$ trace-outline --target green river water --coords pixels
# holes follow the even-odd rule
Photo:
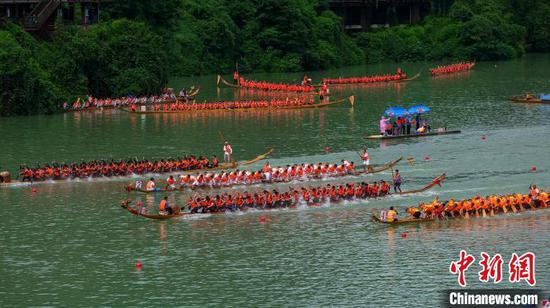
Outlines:
[[[436,63],[401,64],[410,75],[422,70],[420,79],[402,84],[353,87],[332,90],[333,98],[355,94],[355,108],[343,105],[320,110],[227,113],[223,115],[156,115],[138,116],[116,111],[73,113],[48,116],[0,118],[1,143],[0,168],[16,173],[20,163],[135,157],[161,158],[189,153],[221,155],[221,135],[232,142],[237,159],[248,159],[275,147],[271,165],[351,159],[359,161],[355,149],[368,145],[372,163],[380,164],[401,156],[415,158],[415,165],[399,164],[407,189],[418,188],[445,171],[449,179],[441,188],[408,197],[396,197],[308,209],[237,213],[160,222],[133,216],[119,208],[120,201],[130,196],[122,188],[128,180],[89,180],[38,184],[34,193],[28,186],[0,187],[0,307],[23,306],[257,306],[416,306],[433,307],[441,305],[441,290],[458,287],[456,276],[449,273],[449,266],[463,248],[478,258],[481,251],[503,254],[506,265],[512,253],[535,252],[537,288],[550,291],[550,211],[393,227],[370,222],[371,209],[395,206],[400,209],[438,196],[442,199],[471,197],[477,194],[526,192],[531,182],[550,187],[550,105],[529,106],[507,102],[505,97],[526,92],[550,92],[550,55],[530,55],[515,61],[478,63],[473,71],[449,77],[430,78],[426,71]],[[432,106],[430,120],[434,125],[463,130],[462,134],[391,142],[365,141],[363,137],[377,132],[379,116],[385,108],[399,104],[407,107],[417,102]],[[210,100],[239,98],[242,94],[230,89],[216,89],[214,75],[172,80],[173,88],[201,84],[200,99]],[[322,76],[354,76],[395,71],[396,65],[388,64],[308,73],[316,81]],[[255,74],[248,78],[290,82],[299,80],[303,74]],[[479,283],[475,266],[466,273],[469,286],[489,289],[492,285]],[[170,199],[181,204],[190,195],[171,192]],[[161,196],[130,195],[155,204]],[[526,287],[526,283],[514,284],[504,281],[498,287]],[[389,179],[389,171],[367,179]],[[138,260],[144,265],[140,272],[134,266]],[[331,154],[324,154],[325,146],[331,146]]]

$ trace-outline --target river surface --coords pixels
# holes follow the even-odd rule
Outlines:
[[[161,222],[132,217],[118,206],[129,195],[122,190],[127,180],[78,181],[37,184],[35,193],[28,186],[0,188],[0,306],[162,306],[360,306],[440,306],[442,290],[458,287],[456,276],[449,273],[449,262],[457,260],[461,248],[480,259],[479,252],[500,253],[504,259],[504,281],[498,287],[527,287],[526,283],[507,283],[507,263],[512,253],[535,252],[537,288],[550,290],[550,211],[393,227],[370,222],[370,210],[395,206],[401,210],[420,201],[470,197],[478,194],[526,192],[531,182],[550,187],[550,105],[530,106],[506,102],[505,97],[526,92],[550,92],[550,55],[531,55],[515,61],[478,63],[472,72],[438,78],[427,77],[427,69],[436,63],[401,64],[401,68],[411,75],[423,71],[419,80],[401,84],[332,88],[333,99],[355,94],[355,108],[343,105],[320,110],[272,112],[244,112],[210,115],[156,115],[138,116],[116,111],[76,113],[47,116],[0,118],[1,143],[0,168],[16,173],[20,163],[137,157],[160,158],[191,153],[221,156],[222,138],[232,142],[237,159],[249,159],[274,147],[271,165],[322,161],[359,160],[355,151],[366,144],[375,165],[403,156],[416,159],[413,166],[403,162],[399,165],[406,189],[418,188],[445,171],[449,179],[441,188],[411,196],[279,211],[237,213]],[[378,119],[385,108],[399,104],[407,107],[417,102],[431,106],[431,125],[463,130],[462,134],[391,142],[365,141],[364,137],[377,132]],[[230,89],[215,89],[216,75],[172,80],[173,88],[201,84],[200,100],[236,99],[245,95]],[[308,73],[312,78],[363,75],[396,71],[395,63]],[[255,74],[247,78],[289,82],[299,80],[303,74]],[[466,273],[468,286],[491,288],[477,280],[477,263]],[[169,198],[180,205],[189,196],[182,193],[170,193]],[[155,205],[161,196],[130,196]],[[389,179],[389,171],[366,179]],[[143,264],[142,270],[135,270],[137,261]],[[324,154],[328,145],[332,154]]]

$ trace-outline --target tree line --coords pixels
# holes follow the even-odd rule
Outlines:
[[[97,97],[110,97],[155,94],[167,84],[169,76],[180,76],[232,71],[237,61],[242,71],[283,72],[320,69],[351,65],[389,61],[460,60],[499,60],[520,57],[527,51],[550,52],[550,3],[546,0],[455,0],[446,14],[432,14],[416,25],[403,25],[350,35],[344,31],[341,19],[330,10],[327,0],[169,0],[158,1],[138,0],[121,0],[102,3],[101,23],[84,28],[77,25],[69,26],[57,25],[52,41],[41,41],[24,32],[19,26],[5,20],[0,21],[0,115],[36,114],[56,112],[61,103],[78,95],[90,94]]]

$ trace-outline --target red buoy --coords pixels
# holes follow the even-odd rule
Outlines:
[[[328,154],[330,153],[330,147],[328,146],[326,147],[325,148],[325,153]]]
[[[136,270],[140,271],[142,268],[142,263],[138,261],[137,261],[135,265],[136,269]]]
[[[407,233],[405,232],[404,231],[401,235],[402,238],[406,238],[407,237]]]
[[[533,171],[533,172],[537,170],[537,167],[536,166],[532,166],[531,170]]]
[[[486,136],[484,135],[482,135],[481,138],[482,140],[486,140]]]
[[[424,160],[429,161],[431,158],[429,156],[425,156]]]
[[[262,223],[266,222],[266,217],[262,216],[260,216],[259,219],[260,222]]]
[[[33,193],[36,193],[37,191],[37,189],[33,187],[32,190]]]

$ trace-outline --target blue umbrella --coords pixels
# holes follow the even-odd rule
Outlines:
[[[408,113],[411,114],[420,114],[428,112],[431,110],[430,108],[424,105],[415,105],[417,106],[413,106],[408,109]]]
[[[407,115],[408,113],[407,109],[406,109],[402,107],[391,107],[384,112],[385,115],[392,117],[399,117]]]

